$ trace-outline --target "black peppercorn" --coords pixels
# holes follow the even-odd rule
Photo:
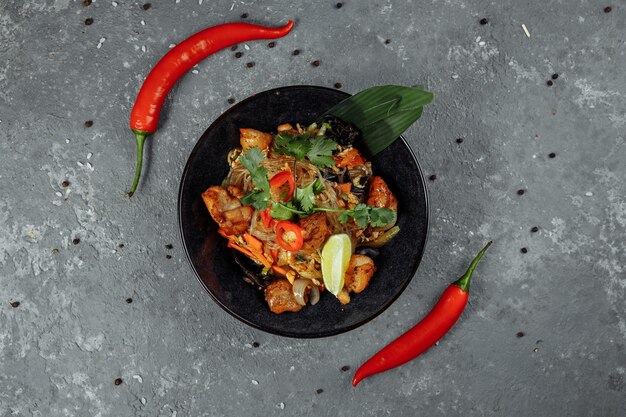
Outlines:
[[[72,242],[74,245],[78,245],[80,243],[80,239],[78,238],[74,238],[72,241]]]
[[[391,39],[387,39],[383,42],[386,44],[390,44],[391,43]]]
[[[343,4],[339,2],[340,3],[338,3],[334,6],[338,9],[342,8]]]
[[[276,43],[274,42],[270,42],[269,44],[268,42],[268,47],[270,48],[274,48],[276,45]]]
[[[63,180],[65,181],[62,181],[61,186],[65,188],[69,186],[70,184],[71,183],[67,180]]]
[[[146,3],[142,6],[143,10],[149,10],[151,7],[151,3]]]
[[[320,388],[316,390],[316,394],[320,394],[324,392],[324,390]]]
[[[93,0],[83,0],[83,5],[86,7],[90,5],[91,5],[92,1]]]
[[[93,122],[92,120],[88,120],[84,122],[84,126],[85,128],[89,128],[93,126]]]
[[[173,245],[171,244],[167,244],[166,243],[165,248],[169,250],[173,249]]]
[[[431,181],[435,181],[437,178],[438,177],[434,174],[429,177],[429,178]]]
[[[553,84],[554,84],[552,80],[549,80],[545,83],[549,86],[553,86]]]
[[[126,304],[127,303],[129,304],[133,302],[133,299],[131,298],[127,298],[126,300]]]
[[[235,99],[231,97],[232,98],[228,98],[227,102],[230,104],[234,104],[235,103]]]
[[[522,195],[526,192],[525,191],[524,189],[519,189],[517,192],[517,194],[521,196]]]
[[[524,337],[525,333],[521,331],[519,332],[517,332],[516,335],[518,338]]]
[[[528,252],[528,249],[525,247],[524,247],[520,249],[521,253],[525,253],[524,254]]]
[[[10,303],[12,308],[18,308],[20,304],[20,302],[18,301],[14,301]]]
[[[462,138],[458,138],[457,137],[456,142],[459,144],[463,143],[464,139]]]
[[[238,49],[238,45],[234,45],[232,46],[231,46],[230,50],[232,51],[236,51]]]
[[[116,246],[120,249],[123,249],[125,247],[124,243],[121,243]]]
[[[121,385],[123,381],[121,378],[116,378],[114,382],[115,385]]]
[[[254,348],[258,348],[260,345],[260,343],[255,341],[255,342],[252,343],[252,345]]]
[[[168,255],[170,254],[166,255],[166,259],[171,259],[172,257],[172,255]]]
[[[350,366],[344,365],[346,366],[342,366],[341,369],[342,372],[346,372],[350,370]]]
[[[612,7],[608,6],[607,5],[604,9],[605,14],[606,13],[610,13],[612,11]]]
[[[342,88],[342,84],[338,82],[334,84],[334,86],[336,89],[340,89]]]
[[[251,68],[255,66],[255,63],[253,62],[248,62],[247,64],[246,62],[246,67],[249,68]]]
[[[235,58],[240,58],[244,55],[243,54],[242,52],[238,52],[235,54]]]
[[[94,20],[93,18],[87,18],[86,20],[85,18],[84,24],[88,26],[93,24]]]
[[[299,49],[295,49],[292,53],[293,56],[295,56],[299,55],[301,51]]]
[[[557,73],[553,73],[555,74],[552,74],[551,78],[554,80],[558,79],[559,75]]]
[[[248,13],[243,13],[241,16],[242,19],[244,19],[248,18]]]
[[[487,18],[483,18],[479,21],[480,25],[486,25],[488,23],[488,19]]]
[[[531,232],[534,233],[538,232],[539,230],[540,229],[536,226],[535,226],[531,228]]]
[[[314,60],[316,61],[311,62],[311,65],[315,67],[319,67],[320,63],[320,61],[318,60]]]
[[[551,159],[556,157],[556,154],[553,152],[548,155]]]

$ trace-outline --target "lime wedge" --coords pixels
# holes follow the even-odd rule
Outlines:
[[[325,244],[322,250],[321,261],[321,266],[324,283],[326,289],[336,296],[337,296],[344,286],[344,278],[351,256],[352,249],[350,237],[346,234],[337,234],[331,236]]]

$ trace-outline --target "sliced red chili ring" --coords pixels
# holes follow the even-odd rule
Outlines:
[[[301,249],[304,243],[304,241],[301,228],[296,224],[286,220],[284,220],[277,223],[275,228],[276,232],[277,243],[284,249],[288,251],[295,252]],[[296,237],[294,241],[285,240],[282,234],[290,232]]]
[[[290,200],[294,193],[295,189],[295,183],[293,175],[290,171],[286,170],[280,172],[273,176],[270,180],[270,187],[274,189],[278,189],[286,183],[290,184],[289,185],[289,191],[286,197],[281,201],[285,202]]]

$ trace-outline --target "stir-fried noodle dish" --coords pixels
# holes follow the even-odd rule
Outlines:
[[[398,233],[397,220],[398,202],[383,178],[376,176],[368,162],[354,145],[358,144],[359,132],[355,127],[330,116],[321,122],[304,127],[287,123],[277,126],[275,134],[244,127],[240,129],[240,147],[230,150],[227,161],[231,169],[221,185],[210,186],[202,195],[208,211],[219,227],[218,231],[227,241],[246,281],[262,290],[271,311],[275,313],[297,312],[309,304],[314,306],[327,291],[342,304],[348,304],[353,296],[365,290],[376,271],[375,259],[379,249]]]

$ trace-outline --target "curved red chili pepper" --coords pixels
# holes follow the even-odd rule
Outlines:
[[[137,145],[137,163],[135,176],[133,184],[128,194],[132,196],[138,184],[142,166],[143,145],[146,137],[156,131],[161,108],[170,90],[180,77],[198,63],[210,55],[222,49],[241,42],[262,39],[273,39],[282,37],[289,33],[294,25],[291,19],[287,24],[278,28],[270,28],[262,26],[243,23],[228,23],[208,28],[191,36],[172,49],[159,61],[146,78],[140,90],[130,116],[130,127],[135,134]]]
[[[360,381],[369,376],[386,371],[401,365],[415,358],[425,351],[442,338],[455,323],[461,315],[468,301],[471,278],[474,270],[479,261],[493,241],[489,241],[471,263],[466,273],[446,289],[435,306],[429,314],[414,327],[396,339],[377,353],[360,367],[356,372],[352,382],[355,387]]]
[[[292,172],[285,170],[280,172],[273,176],[270,180],[270,187],[275,189],[279,188],[287,182],[289,186],[288,194],[281,201],[285,202],[289,201],[293,195],[295,190],[295,182]]]

